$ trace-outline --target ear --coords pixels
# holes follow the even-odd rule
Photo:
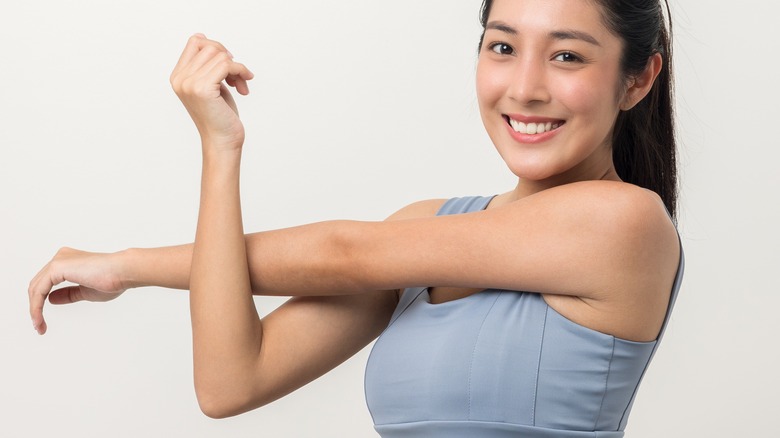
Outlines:
[[[659,53],[655,53],[649,58],[645,70],[637,76],[630,79],[627,89],[620,105],[620,109],[624,111],[628,111],[638,103],[648,94],[661,70],[663,65],[663,61],[662,57]]]

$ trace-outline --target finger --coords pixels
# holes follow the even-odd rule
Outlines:
[[[221,96],[230,107],[238,114],[238,111],[237,106],[233,97],[227,87],[221,84],[220,87],[220,94]]]
[[[243,77],[239,75],[230,74],[226,80],[229,80],[228,83],[235,87],[238,93],[244,95],[248,95],[249,93],[248,81],[255,77],[254,76],[253,73],[247,69],[243,64],[237,63],[236,64],[246,69]]]
[[[245,65],[239,62],[232,60],[232,64],[230,72],[230,75],[238,77],[245,81],[253,80],[255,74],[249,70]]]
[[[216,47],[212,45],[207,45],[200,50],[180,72],[183,78],[187,78],[195,76],[201,76],[212,69],[215,63],[229,59],[229,55],[225,51],[221,51]]]
[[[28,289],[29,301],[29,311],[34,329],[41,335],[45,333],[47,326],[43,314],[43,309],[46,298],[52,286],[51,282],[48,280],[49,276],[39,274],[31,283]]]
[[[81,286],[75,285],[77,286],[72,286],[61,288],[51,292],[48,297],[50,303],[58,305],[74,303],[86,299]]]
[[[43,308],[47,297],[54,286],[65,281],[64,275],[60,272],[61,264],[57,260],[72,250],[66,248],[62,248],[57,253],[54,258],[41,269],[33,279],[28,287],[29,303],[29,310],[33,326],[41,336],[47,329],[47,325],[43,316]]]
[[[206,40],[205,35],[198,33],[193,35],[189,38],[177,63],[173,71],[174,75],[190,62],[195,55],[200,51],[202,40]]]
[[[213,85],[216,92],[219,85],[223,80],[227,82],[234,82],[238,86],[237,90],[242,94],[246,95],[249,91],[245,78],[250,78],[254,76],[243,64],[231,62],[226,53],[217,53],[208,63],[204,65],[195,73],[188,77],[187,82],[196,89],[203,89],[202,84],[206,84],[210,89]],[[224,95],[227,89],[218,91]],[[240,80],[244,84],[239,84]]]
[[[231,58],[233,55],[219,42],[207,39],[203,34],[196,34],[191,37],[185,50],[170,77],[171,84],[176,88],[183,81],[195,75],[216,56]]]
[[[234,86],[239,94],[244,95],[248,95],[249,93],[249,88],[247,83],[246,80],[240,79],[234,80],[235,84]]]
[[[197,49],[187,61],[188,62],[182,64],[180,70],[192,72],[198,69],[217,53],[225,53],[231,60],[233,56],[227,48],[219,42],[202,37],[202,38],[195,35],[193,41],[196,48]],[[205,61],[198,56],[205,51]]]
[[[212,46],[221,52],[226,52],[232,59],[233,55],[230,52],[224,45],[217,41],[206,38],[204,34],[198,34],[204,37],[202,39],[198,40],[199,46],[201,49],[207,46]]]
[[[248,95],[249,93],[248,81],[254,78],[254,74],[243,64],[231,61],[224,66],[227,73],[225,80],[229,85],[234,86],[239,93],[243,95]]]

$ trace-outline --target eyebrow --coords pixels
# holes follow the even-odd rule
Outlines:
[[[489,22],[485,28],[490,29],[498,30],[511,35],[516,35],[519,33],[515,29],[508,25],[502,22],[492,21],[494,22]]]
[[[548,37],[558,40],[569,40],[573,39],[577,40],[581,40],[600,47],[601,45],[596,38],[586,32],[569,29],[563,29],[550,32]],[[508,24],[498,21],[494,21],[487,24],[486,29],[491,29],[500,31],[508,34],[514,36],[518,35],[518,31]]]
[[[601,45],[596,38],[585,32],[574,30],[560,30],[551,32],[550,35],[553,39],[562,40],[567,40],[572,39],[581,40],[597,46],[601,46]]]

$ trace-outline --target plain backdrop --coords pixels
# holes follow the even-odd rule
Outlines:
[[[499,193],[512,188],[515,180],[498,157],[480,123],[474,89],[479,0],[297,1],[4,1],[0,9],[0,267],[0,436],[125,437],[150,436],[223,437],[375,437],[363,397],[363,371],[368,348],[322,379],[275,404],[235,418],[215,421],[199,413],[192,385],[191,344],[187,292],[152,288],[130,291],[114,303],[45,308],[50,332],[41,338],[32,330],[27,311],[27,283],[61,245],[96,251],[183,243],[193,240],[198,203],[200,152],[195,128],[168,85],[168,76],[188,36],[197,31],[219,40],[256,73],[251,96],[237,99],[248,134],[243,160],[242,189],[245,230],[255,231],[329,219],[379,220],[416,199]],[[682,189],[679,228],[688,261],[685,281],[668,332],[639,392],[627,432],[628,438],[768,436],[778,413],[779,262],[778,141],[778,42],[775,19],[780,8],[769,1],[720,2],[688,0],[673,3]],[[259,298],[255,302],[263,314],[280,304],[279,299]]]

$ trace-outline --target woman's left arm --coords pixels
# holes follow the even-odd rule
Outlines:
[[[194,35],[188,42],[171,76],[171,83],[176,93],[188,111],[200,133],[203,157],[200,206],[190,274],[190,307],[192,323],[194,364],[196,388],[211,388],[225,381],[224,377],[238,385],[242,384],[241,376],[254,374],[259,355],[262,333],[262,326],[253,302],[242,222],[239,187],[241,153],[244,140],[244,127],[239,119],[236,106],[223,81],[236,87],[240,94],[248,94],[247,82],[254,76],[245,66],[232,61],[232,56],[223,46],[200,35]]]

